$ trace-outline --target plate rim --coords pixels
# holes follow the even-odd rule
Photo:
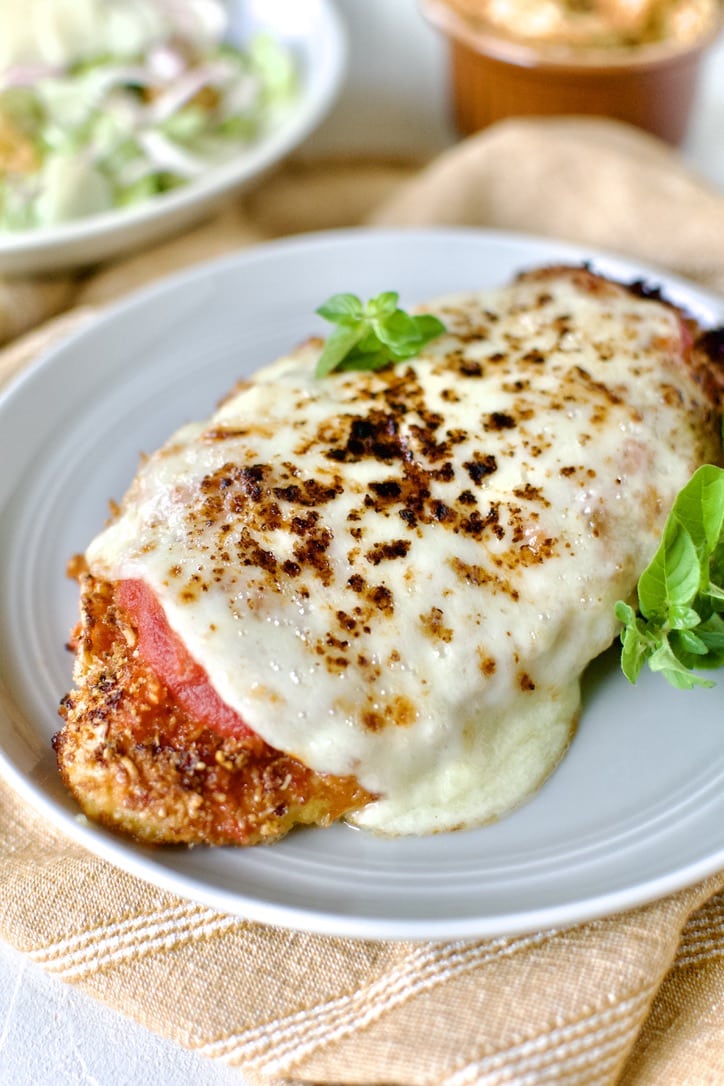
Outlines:
[[[369,225],[324,229],[262,240],[220,255],[208,257],[132,289],[117,299],[99,306],[78,328],[71,329],[60,341],[42,349],[37,356],[0,384],[0,410],[17,386],[34,377],[37,371],[53,361],[56,354],[75,348],[76,342],[93,333],[99,322],[108,323],[121,318],[126,310],[151,303],[155,298],[182,288],[187,283],[217,272],[223,275],[229,267],[259,260],[273,259],[278,255],[301,248],[378,240],[404,242],[411,238],[421,242],[428,238],[437,240],[481,240],[487,237],[502,242],[539,247],[548,246],[578,262],[588,260],[610,265],[646,279],[662,278],[684,296],[693,294],[710,309],[721,309],[724,322],[724,295],[668,269],[662,264],[643,259],[615,250],[548,235],[495,227],[466,225],[390,226]]]
[[[149,877],[147,852],[88,823],[82,816],[69,814],[18,769],[8,757],[0,734],[0,772],[13,788],[61,832],[96,855],[132,875],[172,893],[253,920],[309,932],[365,939],[430,940],[514,935],[554,927],[566,927],[634,908],[686,887],[724,867],[724,845],[706,857],[625,889],[599,894],[576,903],[519,910],[493,916],[434,919],[352,916],[320,908],[300,908],[291,904],[265,901],[207,883],[200,891],[188,876],[155,863]],[[370,228],[324,231],[271,241],[186,268],[133,292],[104,309],[99,315],[45,351],[0,389],[0,413],[28,381],[41,380],[46,367],[62,366],[65,354],[77,350],[79,342],[126,319],[127,313],[154,304],[155,300],[213,274],[226,275],[234,268],[280,258],[289,250],[353,244],[397,244],[413,238],[418,245],[433,238],[438,243],[456,239],[482,243],[487,239],[533,247],[549,247],[555,255],[566,254],[579,261],[582,254],[595,263],[607,262],[648,278],[664,277],[666,286],[692,294],[724,316],[724,298],[662,268],[620,254],[554,238],[517,232],[466,227],[432,227],[419,230]]]
[[[58,823],[58,810],[50,799],[33,791],[28,782],[6,758],[4,749],[0,745],[0,774],[28,804],[34,812],[44,815],[55,829],[93,855],[143,882],[179,897],[245,920],[311,934],[365,941],[418,942],[440,942],[521,936],[536,932],[564,930],[596,920],[610,918],[656,902],[674,893],[685,890],[722,871],[724,864],[724,849],[708,858],[628,889],[598,895],[580,903],[583,907],[554,905],[499,914],[479,920],[474,918],[436,919],[396,919],[349,915],[319,908],[313,910],[267,901],[211,885],[198,889],[193,881],[183,890],[178,883],[185,880],[161,864],[154,867],[153,878],[148,876],[146,852],[135,852],[114,841],[104,829],[101,834],[80,814]]]

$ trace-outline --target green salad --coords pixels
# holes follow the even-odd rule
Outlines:
[[[255,37],[243,50],[231,45],[219,33],[184,37],[180,25],[169,25],[166,37],[156,36],[139,51],[105,49],[63,65],[43,59],[7,64],[0,73],[0,231],[20,231],[51,225],[140,202],[201,177],[211,168],[231,159],[259,138],[295,95],[296,68],[290,51],[268,34]]]

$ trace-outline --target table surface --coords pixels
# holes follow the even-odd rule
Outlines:
[[[124,1086],[128,1083],[152,1082],[158,1086],[243,1086],[244,1080],[239,1071],[202,1058],[144,1029],[48,974],[16,951],[0,943],[0,1086]],[[336,0],[350,36],[350,71],[337,105],[310,142],[310,150],[403,154],[432,154],[449,144],[452,138],[447,111],[447,57],[444,45],[418,14],[416,0]],[[682,153],[700,174],[724,189],[724,40],[712,50],[706,62],[693,122]]]

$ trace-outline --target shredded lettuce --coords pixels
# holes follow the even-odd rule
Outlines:
[[[26,85],[10,85],[0,77],[0,230],[15,231],[46,226],[141,202],[204,174],[209,167],[228,161],[263,134],[298,91],[293,54],[282,44],[265,33],[253,39],[243,51],[225,42],[184,47],[171,40],[136,56],[106,54],[85,60],[61,72],[47,71]]]

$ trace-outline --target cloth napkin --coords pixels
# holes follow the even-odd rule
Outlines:
[[[0,935],[53,973],[165,1036],[209,1057],[237,1066],[251,1083],[295,1082],[461,1086],[471,1083],[573,1086],[724,1083],[724,872],[678,894],[633,911],[567,929],[472,941],[409,943],[349,940],[305,934],[250,922],[177,898],[121,872],[64,838],[0,783]],[[279,234],[345,224],[476,224],[554,235],[645,258],[724,292],[724,193],[694,176],[675,153],[652,138],[612,122],[566,119],[506,122],[455,147],[421,169],[398,163],[292,163],[250,196],[237,200],[206,225],[152,251],[81,277],[42,283],[7,281],[0,285],[0,333],[10,340],[23,322],[37,327],[0,352],[0,381],[7,378],[121,294],[184,264]]]

